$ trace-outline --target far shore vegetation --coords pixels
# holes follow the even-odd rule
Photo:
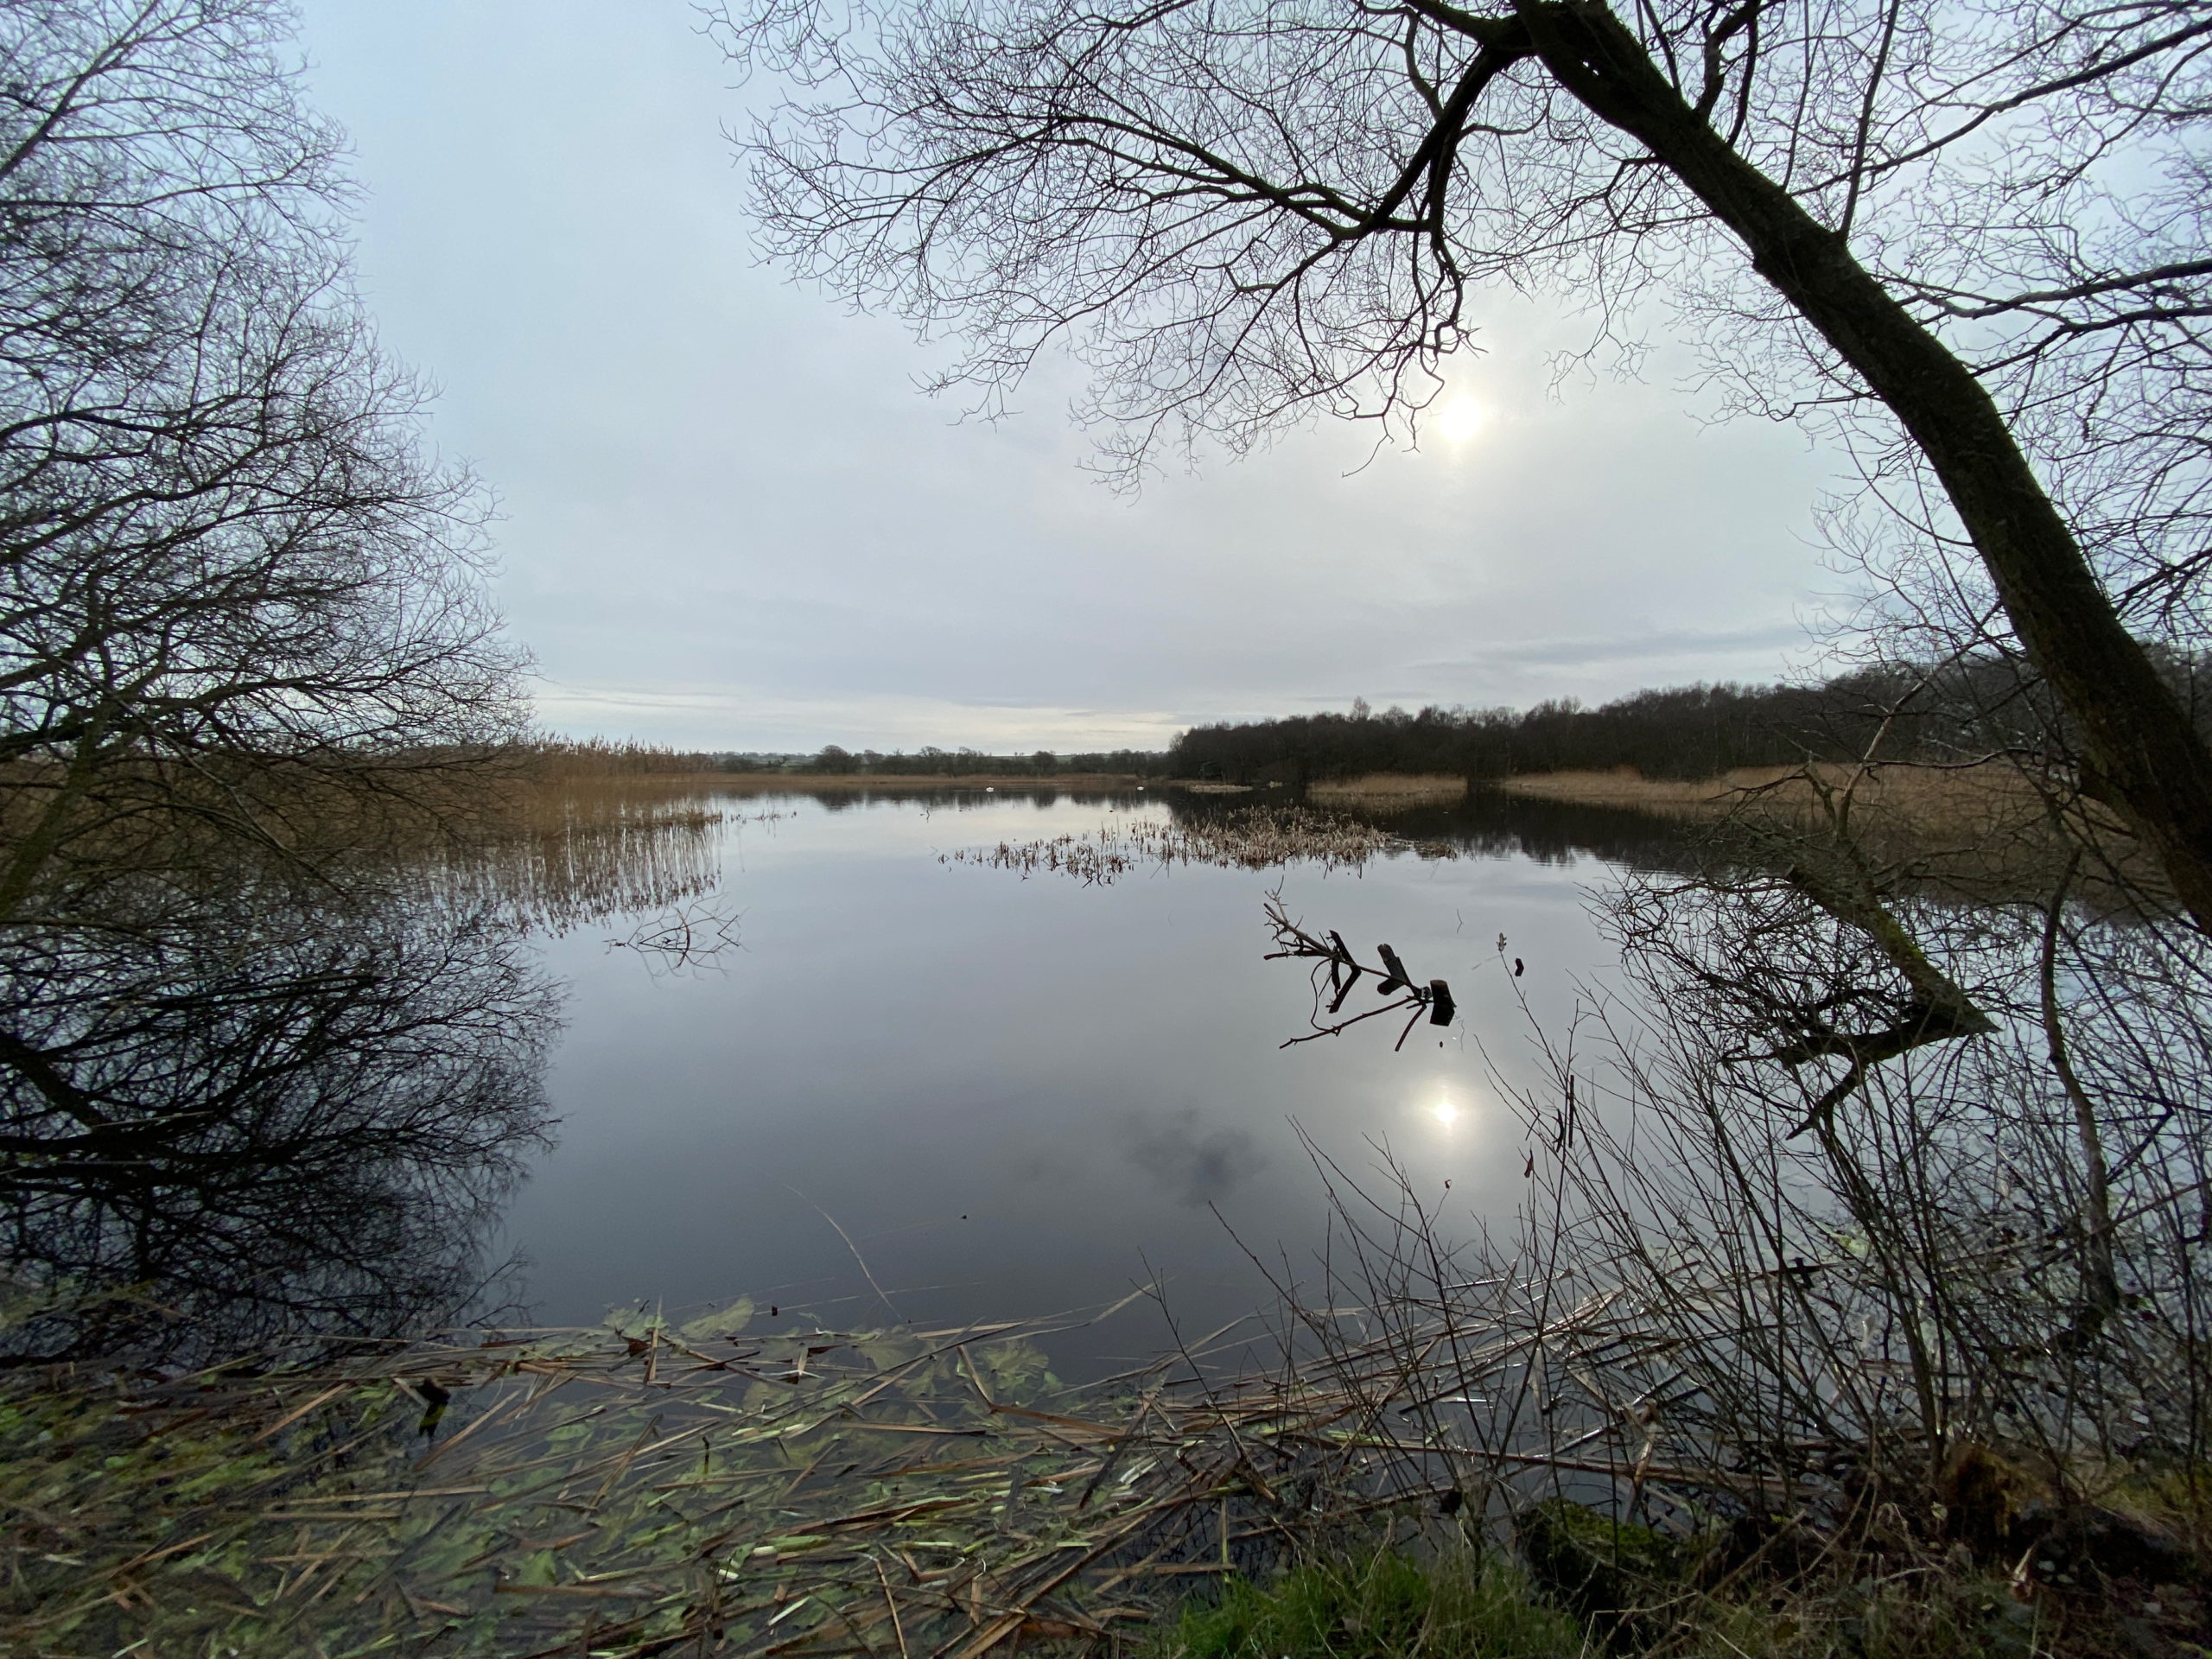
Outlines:
[[[1592,707],[1568,697],[1520,708],[1373,708],[1357,700],[1349,710],[1192,726],[1163,750],[1006,753],[925,746],[913,751],[849,750],[835,743],[813,753],[683,750],[645,743],[545,738],[527,747],[531,768],[547,779],[665,776],[804,779],[811,786],[960,782],[1182,781],[1311,789],[1325,797],[1445,800],[1472,783],[1630,805],[1688,807],[1809,766],[1963,766],[2001,753],[2007,738],[2025,744],[2050,711],[2039,688],[2017,686],[2001,661],[1969,656],[1948,664],[1900,663],[1802,683],[1702,683],[1642,690]],[[2193,706],[2212,702],[2212,660],[2170,654],[2161,666],[2177,694]]]
[[[1007,754],[926,747],[913,752],[850,751],[834,745],[811,754],[728,751],[690,752],[637,743],[543,739],[524,749],[524,775],[569,786],[632,779],[739,792],[965,790],[1177,791],[1233,799],[1301,798],[1320,807],[1373,817],[1450,805],[1475,788],[1691,821],[1803,822],[1847,798],[1863,830],[1935,855],[2047,861],[2060,843],[2034,779],[2004,756],[2006,739],[2025,742],[2039,712],[2034,693],[2015,696],[1997,664],[1968,661],[1940,668],[1903,664],[1805,684],[1703,684],[1640,691],[1592,708],[1559,699],[1522,709],[1369,709],[1192,727],[1163,751]],[[2192,698],[2206,664],[2174,658],[2167,671]],[[2116,848],[2127,841],[2113,820],[2103,830]]]

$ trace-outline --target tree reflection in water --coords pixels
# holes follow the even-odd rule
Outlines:
[[[306,1339],[397,1335],[461,1310],[487,1283],[485,1243],[499,1202],[549,1128],[541,1076],[557,1002],[513,925],[491,912],[383,896],[308,905],[245,884],[202,899],[188,926],[170,910],[153,938],[124,929],[8,938],[0,962],[0,1251],[33,1309],[0,1336],[10,1357],[89,1356],[181,1361]]]
[[[411,1333],[470,1313],[494,1312],[501,1272],[486,1250],[503,1201],[551,1129],[543,1080],[559,1002],[526,938],[690,901],[715,885],[715,808],[701,800],[564,788],[524,794],[494,831],[473,842],[397,849],[345,871],[238,868],[185,879],[113,871],[73,914],[98,920],[0,929],[0,1262],[17,1293],[0,1326],[0,1363],[60,1357],[174,1363]]]

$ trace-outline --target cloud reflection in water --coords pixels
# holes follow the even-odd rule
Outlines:
[[[1194,1105],[1173,1113],[1136,1116],[1132,1121],[1128,1154],[1134,1164],[1172,1191],[1181,1204],[1195,1207],[1219,1202],[1264,1166],[1266,1160],[1250,1133],[1236,1128],[1201,1128]]]

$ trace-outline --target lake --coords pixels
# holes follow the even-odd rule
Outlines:
[[[1329,1239],[1328,1182],[1383,1188],[1392,1162],[1447,1235],[1515,1211],[1526,1154],[1503,1085],[1532,1076],[1532,1033],[1557,1033],[1618,971],[1588,899],[1623,868],[1675,861],[1680,832],[1648,817],[1493,796],[1380,820],[1389,846],[1353,866],[1160,863],[1140,849],[1246,810],[1236,799],[1168,793],[757,791],[640,780],[528,794],[512,834],[363,866],[334,887],[275,861],[111,883],[99,925],[22,932],[0,963],[0,1107],[10,1130],[0,1241],[20,1285],[53,1287],[50,1304],[0,1330],[0,1351],[188,1364],[315,1339],[400,1338],[454,1318],[575,1325],[643,1303],[675,1312],[749,1295],[788,1328],[1043,1319],[1148,1297],[1052,1340],[1052,1359],[1072,1380],[1220,1327],[1272,1300],[1270,1281],[1305,1279]],[[1370,963],[1388,943],[1418,981],[1448,980],[1459,1017],[1442,1029],[1391,1014],[1311,1042],[1308,963],[1270,960],[1269,901],[1315,931],[1338,930]],[[1018,849],[1108,835],[1134,861],[1103,883],[1041,868]],[[1366,980],[1344,1011],[1385,1005]]]
[[[1271,1299],[1265,1274],[1306,1274],[1326,1237],[1327,1204],[1313,1151],[1367,1181],[1391,1158],[1451,1227],[1513,1212],[1523,1170],[1522,1135],[1497,1081],[1529,1074],[1531,1018],[1556,1029],[1615,966],[1586,899],[1624,866],[1667,861],[1676,832],[1650,818],[1479,793],[1463,804],[1380,821],[1428,847],[1338,868],[1138,868],[1108,885],[976,865],[955,854],[1224,807],[1154,792],[1102,797],[949,791],[928,795],[700,793],[682,866],[690,894],[538,931],[535,942],[566,995],[546,1077],[556,1137],[507,1202],[499,1243],[521,1260],[517,1294],[541,1323],[586,1323],[639,1301],[677,1308],[749,1294],[782,1317],[842,1325],[1040,1316],[1110,1304],[1149,1284],[1160,1291],[1099,1325],[1055,1338],[1055,1360],[1077,1374],[1214,1330]],[[1396,1052],[1397,1018],[1285,1049],[1312,1012],[1306,963],[1268,961],[1263,904],[1277,890],[1290,915],[1342,932],[1364,959],[1387,941],[1419,979],[1448,979],[1460,1013],[1448,1030],[1418,1026]],[[734,944],[690,962],[637,947],[655,925],[687,917],[702,938],[721,924]],[[1346,1011],[1378,1002],[1368,981]]]

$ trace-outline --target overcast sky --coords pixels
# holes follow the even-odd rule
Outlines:
[[[551,728],[715,748],[1158,747],[1189,722],[1370,703],[1519,703],[1703,678],[1770,678],[1786,670],[1837,585],[1812,549],[1809,512],[1827,470],[1794,431],[1757,423],[1704,427],[1663,361],[1642,381],[1549,389],[1548,355],[1575,337],[1566,321],[1506,299],[1480,303],[1486,353],[1454,366],[1452,395],[1483,417],[1471,434],[1368,459],[1370,435],[1338,424],[1293,435],[1262,457],[1152,483],[1135,502],[1109,493],[1079,468],[1090,441],[1067,419],[1067,386],[1034,385],[1008,421],[977,425],[913,389],[933,359],[894,321],[855,315],[758,263],[727,128],[743,124],[748,103],[683,0],[307,0],[304,29],[314,96],[350,130],[366,200],[359,240],[363,283],[388,347],[438,383],[436,442],[475,465],[502,499],[500,599],[541,667],[540,718]]]

